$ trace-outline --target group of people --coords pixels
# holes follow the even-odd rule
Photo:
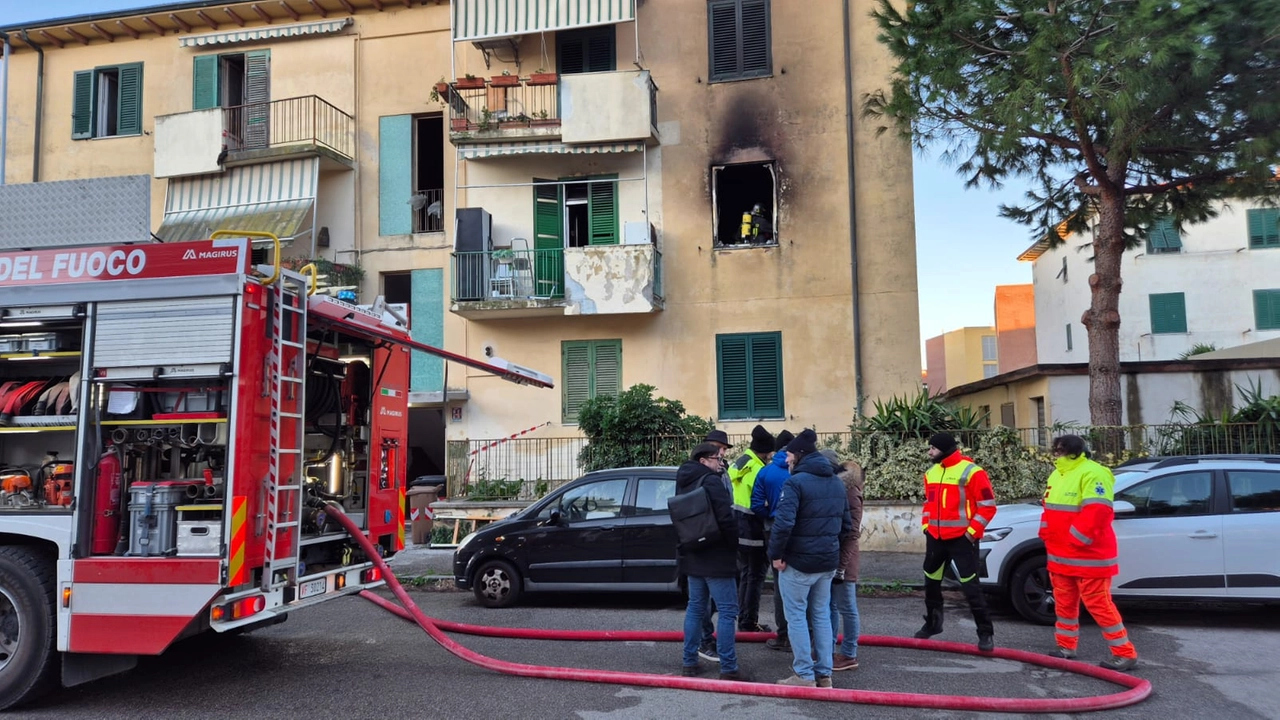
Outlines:
[[[680,553],[679,568],[687,578],[689,599],[684,623],[683,676],[694,677],[704,674],[700,659],[719,663],[720,680],[749,681],[736,656],[735,632],[773,632],[759,621],[760,598],[769,566],[775,572],[774,617],[776,636],[765,643],[771,649],[791,652],[793,674],[776,682],[790,686],[831,687],[832,671],[856,670],[860,625],[856,599],[864,474],[858,462],[841,460],[829,449],[818,450],[815,431],[770,433],[760,424],[752,430],[749,448],[729,467],[724,454],[731,446],[727,434],[717,429],[708,434],[677,472],[677,494],[705,489],[720,530],[718,541]],[[1057,616],[1054,657],[1075,658],[1079,637],[1079,608],[1082,603],[1100,626],[1111,653],[1102,666],[1126,672],[1137,665],[1137,653],[1110,596],[1110,583],[1118,568],[1112,509],[1114,479],[1109,469],[1088,458],[1083,438],[1068,434],[1053,440],[1055,466],[1044,495],[1040,537],[1044,539]],[[944,432],[930,437],[921,524],[925,537],[925,623],[914,637],[924,639],[944,632],[942,581],[947,563],[953,564],[976,626],[979,651],[994,651],[994,628],[978,579],[978,545],[996,512],[996,498],[986,471],[961,452],[954,436]]]

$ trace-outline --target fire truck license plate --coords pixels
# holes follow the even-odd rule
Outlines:
[[[321,579],[313,580],[302,583],[299,587],[299,599],[305,599],[314,596],[324,594],[327,590],[327,579]]]

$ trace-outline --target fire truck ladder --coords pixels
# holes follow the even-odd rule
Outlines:
[[[286,271],[280,273],[267,288],[272,298],[272,351],[270,361],[270,459],[267,487],[265,552],[261,587],[266,592],[295,584],[297,580],[303,503],[304,459],[303,455],[305,426],[303,416],[304,404],[308,281],[300,275]]]

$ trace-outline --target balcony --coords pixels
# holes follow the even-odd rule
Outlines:
[[[156,117],[154,177],[160,178],[217,173],[228,167],[307,156],[319,156],[324,167],[353,169],[355,143],[353,118],[321,98],[313,95],[224,108],[213,108]]]
[[[648,71],[630,71],[520,77],[496,76],[490,79],[470,78],[457,80],[439,94],[447,97],[450,120],[450,139],[456,145],[518,141],[557,140],[566,145],[635,142],[656,142],[656,88]]]
[[[543,250],[497,250],[485,252],[456,252],[452,254],[452,311],[469,319],[499,319],[544,316],[635,314],[652,313],[663,309],[661,253],[653,243],[646,243]]]

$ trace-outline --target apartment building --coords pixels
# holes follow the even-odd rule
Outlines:
[[[286,256],[331,262],[331,282],[406,306],[415,339],[460,353],[501,359],[553,375],[557,391],[516,387],[430,357],[414,358],[414,475],[442,471],[444,439],[503,437],[536,427],[543,434],[573,435],[582,401],[642,382],[735,433],[754,425],[843,429],[860,399],[915,391],[919,349],[910,148],[861,115],[859,97],[886,86],[891,66],[870,19],[871,0],[808,2],[800,13],[786,0],[293,0],[218,3],[203,0],[1,28],[11,39],[5,179],[7,183],[151,175],[153,233],[165,241],[203,237],[218,229],[269,230],[288,240]]]

